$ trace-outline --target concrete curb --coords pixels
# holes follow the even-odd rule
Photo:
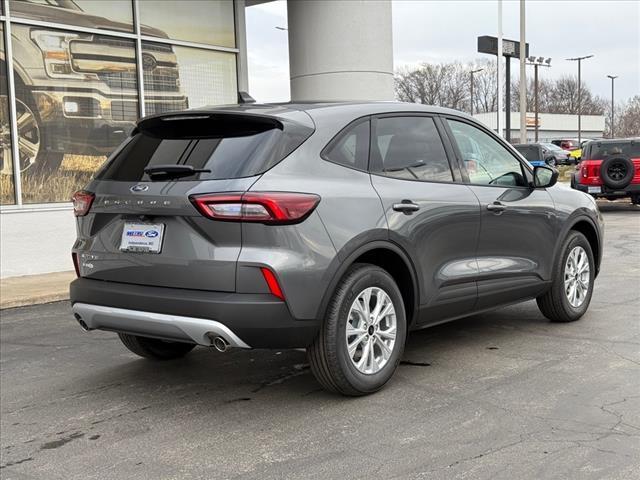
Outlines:
[[[15,277],[11,277],[0,280],[0,310],[24,306],[36,305],[69,299],[69,284],[75,277],[75,272],[69,271],[67,272],[58,272],[46,274]]]

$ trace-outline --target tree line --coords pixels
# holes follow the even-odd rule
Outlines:
[[[395,75],[395,90],[397,99],[401,101],[441,106],[471,112],[471,78],[470,71],[482,68],[483,70],[474,74],[474,82],[473,109],[474,113],[497,112],[497,69],[495,61],[484,59],[474,64],[457,62],[443,63],[424,63],[412,68],[399,69]],[[578,87],[577,78],[573,76],[563,76],[555,79],[539,78],[538,85],[538,105],[540,113],[578,114]],[[615,105],[614,114],[615,137],[630,136],[640,136],[640,94]],[[594,94],[588,85],[582,82],[581,91],[581,112],[586,115],[606,115],[606,136],[610,135],[611,104],[609,100]],[[519,111],[519,81],[514,79],[511,83],[511,111]],[[534,99],[534,85],[533,74],[528,74],[527,99],[528,111],[533,111]]]

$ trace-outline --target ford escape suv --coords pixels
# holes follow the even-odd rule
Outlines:
[[[78,276],[71,284],[72,311],[83,329],[117,331],[124,345],[136,354],[156,360],[181,357],[198,345],[226,348],[306,348],[313,373],[326,389],[349,395],[363,395],[380,389],[391,377],[402,355],[407,332],[535,297],[543,314],[554,322],[578,320],[588,308],[602,253],[602,219],[594,200],[587,194],[555,185],[558,172],[546,166],[532,168],[515,149],[467,115],[447,109],[391,102],[367,103],[243,105],[193,110],[144,118],[84,190],[73,195],[78,237],[72,251]]]

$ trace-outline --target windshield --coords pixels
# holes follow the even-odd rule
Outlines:
[[[549,143],[545,143],[541,145],[550,150],[557,151],[562,151],[562,149],[556,145]]]

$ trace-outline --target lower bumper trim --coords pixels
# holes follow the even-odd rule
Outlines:
[[[186,341],[205,346],[212,346],[213,338],[220,336],[232,347],[243,348],[251,348],[230,329],[221,323],[214,320],[165,314],[96,305],[84,303],[76,303],[71,307],[74,314],[84,327],[89,330],[98,329],[178,341]]]

